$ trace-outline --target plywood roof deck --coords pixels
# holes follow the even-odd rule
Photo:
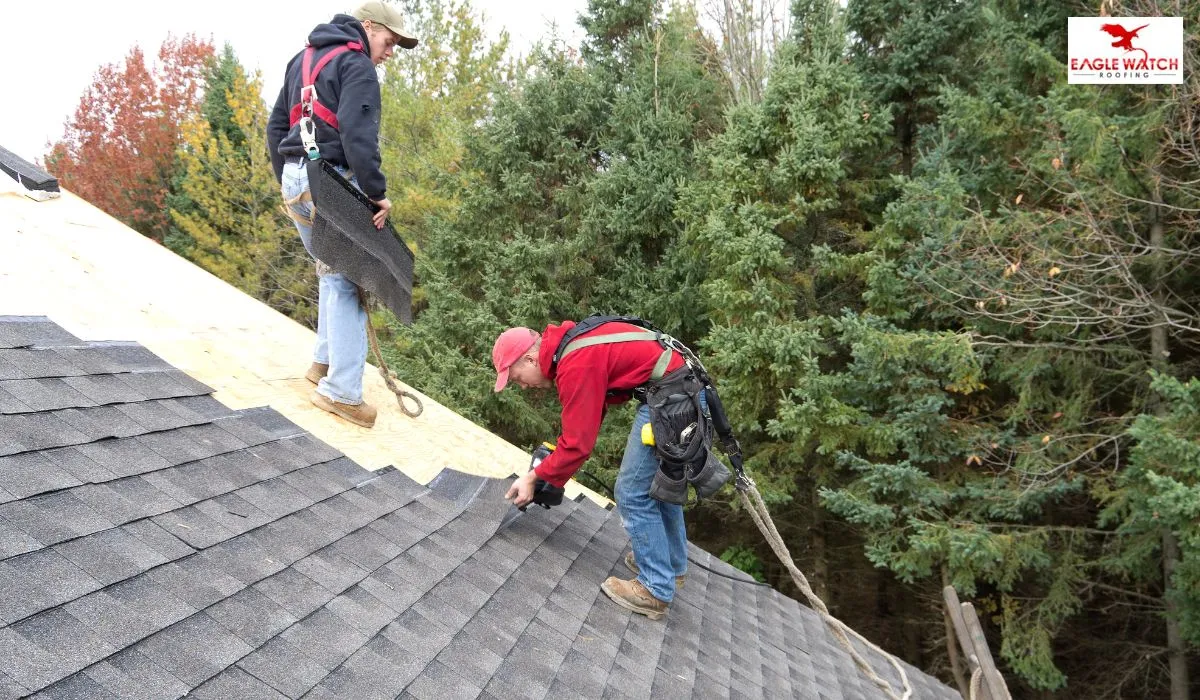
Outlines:
[[[315,333],[136,232],[69,192],[54,200],[37,202],[6,186],[0,200],[0,315],[44,315],[79,338],[135,341],[215,390],[214,396],[232,409],[269,406],[369,470],[392,465],[419,483],[427,483],[445,467],[481,476],[504,477],[528,469],[529,455],[415,390],[426,408],[415,420],[402,414],[374,365],[367,368],[364,380],[365,399],[381,410],[374,429],[362,429],[313,407],[307,398],[313,387],[302,377],[310,362]],[[573,498],[582,493],[602,504],[608,501],[572,481],[566,494]]]

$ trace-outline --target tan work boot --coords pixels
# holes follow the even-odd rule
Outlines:
[[[624,557],[624,562],[627,567],[635,576],[640,575],[640,569],[637,564],[633,552],[631,551]],[[677,576],[675,579],[675,586],[677,590],[682,588],[684,585],[686,576]]]
[[[321,378],[325,377],[328,373],[329,365],[315,362],[313,362],[310,367],[304,375],[307,380],[314,384],[318,384]]]
[[[665,616],[670,605],[656,598],[637,580],[625,580],[614,577],[608,577],[601,586],[602,590],[618,605],[633,612],[645,615],[651,620],[660,620]]]
[[[318,407],[365,428],[373,428],[377,415],[377,410],[365,402],[355,405],[338,402],[328,398],[314,390],[310,396],[310,401]]]

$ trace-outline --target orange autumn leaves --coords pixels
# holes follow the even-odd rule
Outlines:
[[[205,76],[214,54],[213,43],[188,35],[180,39],[168,36],[149,67],[141,48],[134,46],[122,63],[102,65],[83,94],[75,112],[66,125],[63,138],[53,145],[45,158],[47,169],[59,178],[63,186],[147,236],[162,241],[170,227],[167,198],[174,172],[181,123],[198,108],[203,96]]]

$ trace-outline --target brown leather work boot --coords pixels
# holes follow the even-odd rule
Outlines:
[[[625,555],[624,562],[627,567],[635,576],[640,575],[640,569],[637,564],[633,552],[631,551]],[[686,576],[677,576],[675,579],[675,586],[677,590],[682,588],[684,585]]]
[[[610,577],[604,581],[601,587],[605,594],[619,606],[636,613],[645,615],[651,620],[660,620],[665,616],[670,605],[656,598],[637,580],[625,580],[614,577]]]
[[[307,380],[314,384],[318,384],[321,378],[325,377],[328,373],[329,365],[315,362],[313,362],[310,367],[304,375]]]
[[[310,396],[310,401],[318,407],[345,419],[357,425],[367,428],[373,428],[377,415],[377,410],[365,402],[355,405],[338,402],[328,398],[314,390]]]

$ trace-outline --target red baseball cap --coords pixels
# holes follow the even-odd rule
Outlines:
[[[538,334],[531,329],[523,327],[515,327],[505,331],[496,339],[492,352],[492,360],[498,375],[494,391],[499,392],[504,389],[508,381],[510,368],[518,360],[532,347],[538,338]]]

